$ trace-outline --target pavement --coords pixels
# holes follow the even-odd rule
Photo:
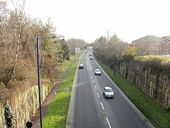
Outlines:
[[[95,59],[91,60],[89,59],[89,55],[85,53],[80,56],[79,63],[83,63],[85,67],[84,69],[78,69],[78,66],[77,68],[73,86],[71,99],[69,108],[68,117],[66,125],[66,128],[154,128],[154,127],[149,121],[136,107],[124,94],[110,78],[102,69],[96,61]],[[107,86],[111,87],[114,91],[115,95],[114,99],[105,99],[103,96],[103,89],[106,85]],[[102,72],[101,76],[95,76],[94,72],[96,68],[100,68]]]

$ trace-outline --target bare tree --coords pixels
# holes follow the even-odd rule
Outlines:
[[[80,47],[78,48],[82,49],[86,47],[86,42],[84,40],[80,39],[75,39],[74,38],[67,40],[67,42],[69,47],[69,51],[70,49],[71,54],[74,54],[74,50],[76,47]]]

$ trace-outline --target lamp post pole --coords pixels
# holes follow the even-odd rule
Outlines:
[[[41,92],[40,79],[40,61],[39,52],[40,54],[39,49],[39,37],[36,38],[36,43],[37,57],[37,70],[38,84],[38,89],[39,103],[39,109],[40,123],[40,128],[42,128],[42,117],[41,104]]]
[[[38,92],[39,106],[39,110],[40,124],[40,128],[42,128],[42,116],[41,101],[41,90],[40,75],[40,54],[39,45],[39,41],[40,39],[51,38],[56,38],[65,37],[63,36],[47,36],[43,37],[39,36],[36,38],[36,49],[37,57],[36,55],[37,59],[37,70],[38,84]]]

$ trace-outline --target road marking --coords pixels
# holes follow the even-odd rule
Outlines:
[[[95,90],[97,88],[95,84]]]
[[[109,128],[111,128],[110,122],[109,121],[107,116],[106,119],[106,120],[108,124]]]
[[[95,83],[94,79],[93,82],[94,83]]]
[[[101,106],[104,111],[104,107],[102,102],[101,101]]]
[[[97,94],[100,99],[100,96],[98,92],[97,93]]]

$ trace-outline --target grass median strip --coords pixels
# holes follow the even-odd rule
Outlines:
[[[170,112],[168,111],[164,108],[158,103],[152,99],[147,95],[143,92],[135,85],[128,80],[122,77],[120,74],[116,73],[114,74],[113,70],[104,64],[102,62],[98,61],[101,66],[105,71],[118,86],[126,95],[138,108],[152,123],[156,128],[170,128]]]
[[[45,116],[43,120],[43,127],[46,128],[64,128],[66,124],[67,116],[70,100],[71,92],[73,84],[74,76],[76,69],[78,61],[76,60],[71,66],[67,74],[57,91],[57,93],[54,97],[53,100],[49,106],[49,107]]]

